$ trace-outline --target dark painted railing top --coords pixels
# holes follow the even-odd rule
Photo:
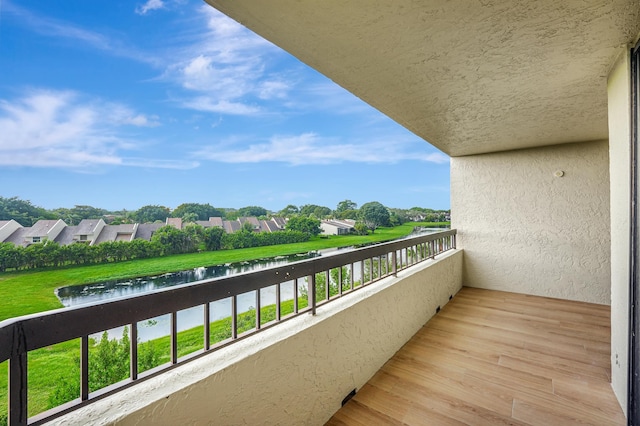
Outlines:
[[[165,314],[173,314],[184,309],[207,304],[212,302],[294,280],[311,276],[311,282],[315,282],[315,275],[358,263],[377,258],[388,262],[384,273],[378,273],[370,282],[392,275],[397,271],[434,256],[455,247],[456,230],[452,230],[389,242],[334,255],[295,262],[284,266],[227,277],[181,285],[141,295],[67,308],[15,318],[0,322],[0,362],[10,359],[9,390],[10,394],[9,425],[27,424],[26,409],[26,354],[30,351],[79,338],[87,340],[87,336],[124,325],[129,325]],[[309,286],[309,307],[295,314],[306,312],[316,313],[315,287]],[[29,419],[31,423],[39,423],[61,413],[61,411],[36,419]],[[131,373],[133,381],[138,379],[136,371]],[[78,407],[87,401],[78,401],[74,408]],[[363,274],[361,287],[367,284]],[[412,250],[412,256],[407,255],[407,250]],[[211,349],[205,345],[204,353]],[[83,394],[81,400],[90,398]],[[261,329],[259,319],[256,328]],[[64,412],[73,410],[65,407]],[[177,362],[174,356],[173,365]]]

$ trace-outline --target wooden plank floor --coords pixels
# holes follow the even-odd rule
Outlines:
[[[394,356],[350,401],[331,418],[327,425],[570,425],[625,425],[626,421],[610,387],[610,309],[606,306],[470,288],[465,287]]]

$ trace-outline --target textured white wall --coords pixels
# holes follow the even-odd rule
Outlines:
[[[609,103],[609,135],[611,215],[611,343],[612,387],[626,414],[627,408],[628,342],[629,275],[630,231],[630,105],[630,68],[628,51],[622,55],[610,74],[608,83]]]
[[[605,304],[610,304],[610,238],[608,145],[606,141],[573,144],[473,156],[451,158],[451,171],[452,227],[458,229],[459,247],[464,249],[464,284],[468,286]],[[555,177],[556,171],[563,171],[565,176]]]
[[[339,407],[342,400],[354,387],[358,389],[410,338],[433,316],[438,305],[442,306],[461,289],[463,252],[458,250],[441,255],[437,259],[398,273],[398,277],[386,279],[319,308],[317,316],[304,315],[138,385],[55,420],[51,424],[65,425],[106,424],[137,425],[193,425],[197,424],[254,425],[323,425]]]

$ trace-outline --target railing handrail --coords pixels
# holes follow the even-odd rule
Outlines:
[[[70,340],[80,338],[117,327],[128,325],[152,318],[220,300],[279,284],[306,277],[377,257],[393,254],[394,262],[397,251],[438,241],[450,241],[442,251],[455,247],[456,229],[392,241],[336,254],[298,261],[282,266],[225,277],[198,281],[142,294],[59,309],[10,319],[0,322],[0,362],[25,358],[27,352]],[[315,312],[315,298],[310,296],[309,304],[314,306],[304,311]],[[397,270],[395,262],[392,272],[387,271],[388,276]],[[432,257],[441,252],[431,250]],[[366,285],[362,276],[362,286]]]

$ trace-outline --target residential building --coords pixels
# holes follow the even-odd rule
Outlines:
[[[0,223],[0,242],[5,241],[9,236],[22,227],[19,223],[14,220],[2,220]]]
[[[103,219],[84,219],[77,225],[74,237],[74,242],[80,242],[87,243],[92,246],[96,241],[101,232],[104,228],[106,224]]]
[[[329,220],[321,220],[320,227],[322,229],[322,233],[326,235],[344,235],[349,234],[354,232],[355,220],[347,219],[340,220],[338,219],[331,219]]]
[[[165,225],[161,223],[146,223],[144,224],[138,224],[136,230],[135,234],[134,239],[142,239],[150,241],[154,233],[160,228]]]
[[[131,224],[109,225],[105,226],[102,230],[99,235],[95,240],[95,244],[98,244],[109,241],[120,241],[129,242],[136,238],[137,232],[140,224]]]
[[[63,229],[67,226],[65,222],[61,220],[39,220],[31,227],[27,231],[24,236],[23,244],[26,245],[48,241],[54,241]]]
[[[167,218],[166,221],[166,225],[168,226],[172,226],[180,230],[182,229],[183,225],[183,223],[182,218]]]

